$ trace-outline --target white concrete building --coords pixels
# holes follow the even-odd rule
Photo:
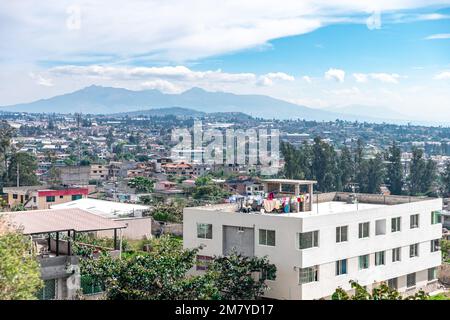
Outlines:
[[[384,281],[404,294],[411,294],[420,289],[431,290],[437,285],[436,269],[441,263],[441,253],[438,246],[442,233],[442,225],[440,221],[441,199],[420,197],[389,196],[361,194],[355,195],[347,193],[328,193],[313,195],[310,187],[313,182],[279,180],[280,184],[294,185],[294,196],[298,196],[303,189],[308,193],[307,202],[312,198],[312,203],[302,206],[303,212],[294,207],[287,213],[264,213],[260,211],[240,212],[241,204],[230,204],[185,208],[184,213],[183,232],[184,248],[192,248],[203,245],[196,270],[204,270],[206,263],[215,255],[226,255],[233,249],[250,256],[268,256],[270,262],[277,266],[276,280],[266,280],[269,287],[265,297],[280,299],[316,299],[329,297],[339,286],[346,290],[352,290],[348,281],[353,280],[369,288]],[[280,185],[279,191],[275,197],[288,195]],[[266,181],[266,191],[271,188]]]

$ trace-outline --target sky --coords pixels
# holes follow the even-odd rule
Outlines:
[[[253,1],[175,0],[153,1],[149,0],[109,1],[22,0],[0,2],[0,106],[28,102],[74,91],[93,84],[126,88],[134,90],[157,89],[167,93],[179,93],[196,86],[211,91],[225,91],[240,94],[264,94],[313,108],[336,109],[346,107],[387,109],[408,119],[439,121],[450,117],[450,0],[383,0],[375,1],[353,0],[303,0]]]

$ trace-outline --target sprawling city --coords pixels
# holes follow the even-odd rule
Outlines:
[[[254,315],[270,317],[281,300],[354,300],[450,300],[450,46],[450,4],[446,1],[337,1],[332,4],[309,0],[255,3],[191,1],[131,1],[122,7],[116,0],[107,6],[99,1],[39,2],[27,1],[0,5],[0,81],[0,300],[96,300],[175,300],[165,311],[172,316]],[[223,309],[210,307],[205,300],[221,300]]]

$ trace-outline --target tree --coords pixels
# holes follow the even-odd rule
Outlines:
[[[229,300],[244,299],[255,299],[263,295],[267,287],[265,280],[268,278],[275,280],[276,276],[276,269],[275,265],[269,263],[268,258],[248,257],[233,252],[228,256],[216,257],[208,268],[208,272],[213,274],[212,277],[220,293],[221,299]],[[255,281],[255,273],[259,275]]]
[[[0,157],[3,157],[4,168],[4,181],[8,181],[9,180],[8,173],[8,155],[11,144],[11,139],[14,133],[14,129],[6,122],[8,121],[1,121],[0,124]]]
[[[36,293],[42,287],[43,283],[40,277],[40,266],[34,255],[30,254],[31,248],[30,241],[19,232],[13,229],[4,221],[0,219],[0,300],[21,300],[36,299]]]
[[[167,204],[161,203],[157,203],[151,214],[154,219],[158,221],[175,222],[180,222],[182,221],[183,213],[183,207],[175,203]]]
[[[428,300],[430,296],[421,290],[415,294],[406,297],[402,297],[400,293],[396,290],[389,287],[384,281],[378,286],[373,288],[371,292],[367,291],[367,289],[356,282],[357,281],[350,280],[351,286],[355,293],[351,296],[344,290],[339,286],[332,295],[332,300]]]
[[[377,154],[374,159],[370,159],[368,162],[368,175],[367,184],[364,188],[365,190],[364,192],[373,194],[375,193],[379,193],[381,184],[382,184],[384,177],[384,171],[383,162],[380,154]]]
[[[336,154],[333,147],[327,143],[323,142],[319,137],[315,137],[312,149],[312,165],[311,169],[313,178],[317,180],[317,190],[324,192],[328,192],[336,189]]]
[[[445,166],[444,172],[442,174],[441,179],[442,177],[443,190],[444,194],[449,197],[450,193],[450,162],[447,162]]]
[[[423,179],[422,178],[421,192],[424,194],[428,194],[428,195],[434,191],[433,188],[433,184],[435,183],[437,175],[437,168],[436,164],[432,159],[428,159],[426,162]]]
[[[426,168],[426,163],[423,157],[423,150],[417,148],[413,148],[412,153],[412,159],[410,168],[409,183],[409,190],[411,195],[417,195],[421,194],[423,189],[423,180]]]
[[[389,162],[387,170],[387,183],[391,192],[391,194],[396,195],[401,195],[403,191],[403,170],[401,160],[401,149],[397,145],[394,140],[389,149],[388,156],[388,160]]]
[[[10,160],[10,164],[8,168],[8,179],[7,183],[11,186],[16,186],[17,182],[17,174],[19,171],[19,182],[20,186],[27,186],[38,185],[39,181],[36,175],[37,165],[37,159],[33,155],[26,153],[22,152],[12,153]],[[19,167],[19,170],[16,168]]]
[[[276,270],[275,266],[270,264],[266,258],[244,257],[234,253],[227,257],[215,257],[204,274],[194,276],[188,275],[188,271],[192,269],[196,262],[196,257],[201,248],[183,249],[182,242],[167,235],[150,241],[150,252],[141,252],[118,259],[105,254],[97,259],[85,259],[81,261],[81,274],[90,276],[95,282],[105,284],[107,299],[134,300],[163,300],[204,299],[252,299],[263,294],[266,287],[265,278],[255,279],[255,273],[261,274],[262,270],[274,277]]]
[[[340,183],[342,187],[343,190],[349,190],[349,186],[352,180],[354,173],[354,169],[355,169],[350,150],[346,147],[344,146],[341,151],[341,153],[339,159],[339,163],[338,167],[340,168]]]
[[[135,188],[137,192],[145,193],[149,193],[153,192],[154,188],[154,184],[153,180],[150,179],[145,177],[134,177],[128,182],[128,186],[132,188]]]

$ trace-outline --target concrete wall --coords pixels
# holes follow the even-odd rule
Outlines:
[[[79,289],[80,291],[80,272],[78,263],[79,263],[78,257],[72,256],[57,256],[59,257],[39,258],[39,262],[41,266],[41,278],[44,280],[57,279],[56,288],[56,299],[60,300],[69,299],[74,299]]]
[[[349,280],[357,280],[362,286],[398,277],[399,289],[406,290],[401,278],[412,272],[426,272],[428,268],[439,266],[441,262],[441,252],[430,252],[430,240],[441,238],[442,224],[431,224],[431,212],[441,208],[441,198],[425,201],[378,207],[359,211],[324,214],[303,213],[298,216],[249,214],[197,208],[184,208],[183,240],[185,248],[193,248],[202,244],[206,247],[199,254],[210,256],[222,254],[223,225],[230,225],[255,228],[255,255],[260,257],[267,255],[270,261],[277,266],[277,280],[267,282],[270,288],[265,296],[280,299],[315,299],[330,296],[339,285],[345,290],[351,290]],[[319,230],[319,247],[299,250],[297,242],[297,233]],[[319,281],[299,285],[299,269],[319,265]],[[276,246],[259,245],[258,229],[275,230]],[[211,223],[213,227],[213,239],[197,239],[196,223]],[[348,226],[348,242],[336,243],[336,226]],[[362,222],[370,222],[370,237],[362,239],[358,239],[358,225]],[[348,274],[335,276],[335,262],[342,259],[348,259],[347,266]],[[370,268],[359,271],[358,256],[370,254]],[[375,221],[386,219],[386,234],[375,236]],[[374,254],[379,251],[385,251],[385,266],[374,266]],[[411,214],[420,214],[420,228],[410,229],[409,220]],[[391,233],[391,219],[394,217],[401,217],[401,231]],[[419,243],[419,257],[409,258],[409,245]],[[392,263],[392,249],[401,247],[401,261]],[[417,274],[418,286],[423,286]]]
[[[151,237],[152,229],[152,217],[131,217],[125,218],[112,219],[119,222],[124,223],[128,226],[124,229],[122,229],[122,234],[124,239],[135,240],[139,240],[149,238]],[[113,230],[107,230],[103,231],[97,231],[97,237],[113,238],[114,234]],[[120,235],[120,231],[118,229],[118,236]]]

